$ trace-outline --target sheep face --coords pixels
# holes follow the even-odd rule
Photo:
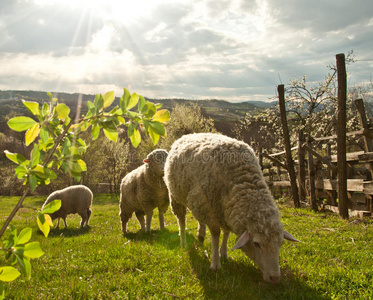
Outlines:
[[[254,234],[252,238],[245,244],[240,249],[251,259],[252,259],[262,272],[264,280],[274,284],[279,282],[281,273],[279,265],[279,254],[281,245],[283,240],[276,243],[267,244],[260,234]]]
[[[164,170],[166,159],[168,154],[167,151],[158,149],[160,150],[155,150],[148,155],[146,159],[144,159],[144,161],[148,166],[148,168],[152,170],[155,174],[161,177],[164,175]]]

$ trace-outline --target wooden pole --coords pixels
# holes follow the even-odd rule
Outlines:
[[[305,152],[302,146],[305,142],[303,130],[298,131],[298,176],[299,192],[299,196],[300,202],[305,202],[306,200],[306,181],[305,160]]]
[[[347,180],[347,173],[346,150],[346,110],[347,88],[347,83],[345,61],[345,54],[336,54],[337,69],[338,91],[338,103],[337,126],[337,158],[338,180],[338,201],[339,213],[341,217],[347,219],[349,218],[348,207]]]
[[[294,168],[294,163],[292,157],[291,150],[289,133],[287,123],[285,103],[285,98],[284,85],[279,85],[278,87],[279,101],[279,105],[280,109],[282,126],[284,138],[285,147],[287,163],[288,171],[290,179],[291,185],[291,192],[295,207],[298,208],[300,207],[300,203],[299,198],[297,182],[296,176]]]
[[[368,123],[365,111],[364,103],[362,99],[356,99],[355,101],[355,105],[357,109],[359,117],[359,121],[361,126],[363,130],[368,129]],[[364,136],[364,151],[367,152],[373,152],[373,140],[369,137],[365,135]],[[369,211],[373,211],[372,198],[370,195],[366,195],[366,209]],[[369,176],[368,180],[373,180],[373,164],[371,161],[370,163],[366,163],[366,167],[369,171]]]
[[[315,178],[315,173],[314,162],[312,153],[308,151],[308,174],[309,178],[310,198],[310,203],[312,208],[316,213],[318,210],[317,201],[316,197]],[[308,141],[308,144],[310,144],[310,141]]]

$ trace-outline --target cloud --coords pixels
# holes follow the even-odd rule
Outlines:
[[[286,0],[280,5],[273,0],[217,1],[207,0],[191,1],[156,1],[138,0],[134,2],[71,0],[3,0],[0,12],[0,64],[0,89],[28,89],[92,93],[105,92],[110,88],[120,93],[124,85],[148,97],[159,98],[177,97],[198,99],[213,98],[232,100],[265,100],[275,94],[276,85],[306,74],[311,82],[322,81],[328,71],[327,66],[335,61],[335,54],[354,50],[358,62],[348,67],[352,71],[351,82],[367,81],[372,75],[371,51],[372,47],[373,19],[370,14],[373,9],[373,2],[364,0],[359,5],[346,0],[338,1],[302,1]]]

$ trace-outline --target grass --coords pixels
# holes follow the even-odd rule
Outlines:
[[[37,229],[34,212],[31,208],[39,208],[45,199],[41,197],[27,197],[25,204],[28,208],[23,208],[12,223],[20,230],[27,226],[33,228],[33,240],[41,243],[42,248],[46,253],[41,258],[32,260],[32,276],[30,280],[19,278],[8,285],[8,299],[372,299],[373,291],[373,232],[371,219],[355,219],[347,221],[328,213],[314,213],[306,209],[296,209],[280,205],[284,227],[303,243],[285,242],[281,250],[280,261],[282,272],[282,281],[276,285],[265,283],[260,272],[242,252],[237,250],[229,253],[230,259],[222,262],[222,268],[217,272],[209,271],[211,248],[211,239],[209,233],[203,246],[196,239],[197,223],[192,215],[188,214],[188,250],[180,249],[177,221],[169,209],[166,215],[166,229],[160,231],[156,211],[150,233],[139,233],[139,224],[134,216],[129,223],[129,234],[124,237],[121,233],[118,212],[118,198],[113,195],[96,195],[94,199],[93,212],[89,228],[78,229],[80,220],[78,215],[71,215],[67,220],[69,228],[53,229],[47,239]],[[0,197],[0,225],[19,199],[15,197]],[[232,234],[229,241],[229,247],[233,246],[235,238]],[[0,254],[0,265],[8,264]]]

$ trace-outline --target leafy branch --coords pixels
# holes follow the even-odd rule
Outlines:
[[[141,143],[141,130],[151,137],[154,145],[158,142],[161,136],[166,137],[166,132],[163,123],[170,120],[169,110],[161,109],[161,104],[155,104],[146,100],[143,96],[130,92],[124,88],[123,96],[119,99],[119,104],[109,111],[104,111],[113,105],[116,96],[113,91],[103,94],[97,94],[93,102],[87,101],[88,110],[86,115],[69,117],[70,109],[66,104],[60,102],[49,93],[50,103],[45,103],[40,107],[38,102],[22,101],[26,108],[33,114],[34,118],[23,116],[13,118],[8,121],[8,126],[13,130],[19,132],[25,132],[25,142],[26,146],[33,144],[33,148],[28,159],[21,154],[5,151],[6,157],[18,165],[15,169],[16,177],[23,180],[24,190],[23,194],[12,212],[8,217],[0,230],[0,239],[11,221],[22,206],[24,200],[29,193],[34,191],[38,185],[48,185],[52,179],[58,177],[54,171],[60,169],[69,174],[79,182],[81,178],[81,173],[88,170],[82,156],[88,147],[84,140],[80,138],[79,134],[91,128],[92,139],[98,139],[101,128],[108,139],[116,142],[118,137],[117,128],[121,125],[127,126],[127,134],[135,148]],[[30,276],[30,269],[29,258],[35,258],[29,255],[25,236],[31,238],[31,229],[25,228],[18,236],[16,230],[11,225],[11,233],[5,244],[6,257],[14,255],[25,274]],[[46,237],[52,224],[49,214],[59,209],[59,202],[51,202],[52,206],[47,206],[37,213],[37,224]],[[18,271],[12,267],[1,267],[0,272],[0,300],[4,294],[2,281],[11,281],[19,276]],[[137,111],[131,110],[137,106]],[[41,249],[37,253],[41,255]]]

